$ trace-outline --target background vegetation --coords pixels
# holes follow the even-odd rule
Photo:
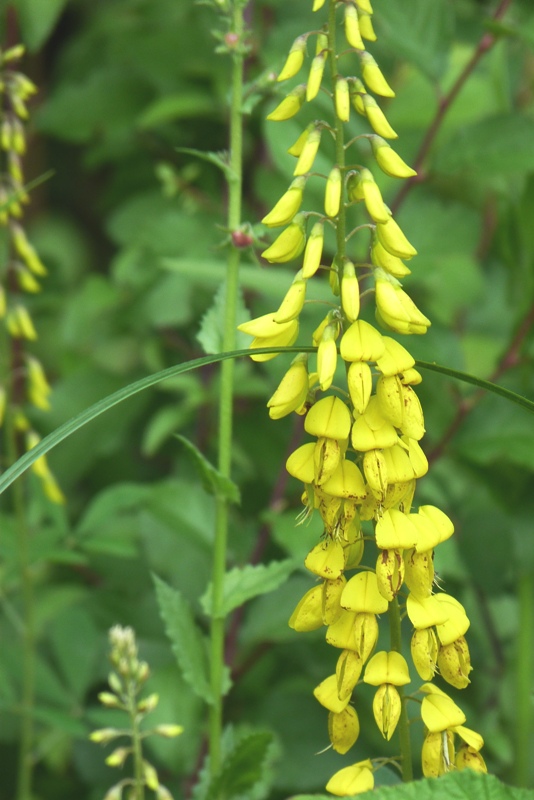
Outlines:
[[[33,122],[25,173],[32,179],[53,168],[54,176],[32,193],[28,232],[49,271],[42,293],[32,298],[31,312],[40,336],[34,347],[54,386],[51,413],[31,412],[33,424],[43,434],[103,396],[140,377],[220,347],[220,289],[224,274],[224,183],[220,171],[179,148],[219,151],[227,146],[228,58],[216,52],[214,9],[183,0],[20,0],[2,12],[2,41],[16,34],[30,51],[23,68],[41,88],[31,105]],[[35,797],[98,800],[116,779],[88,732],[112,721],[95,697],[107,683],[107,628],[116,623],[133,626],[152,671],[149,688],[162,696],[155,717],[184,725],[185,732],[177,741],[150,740],[151,755],[176,797],[185,796],[200,763],[205,732],[203,703],[183,682],[159,616],[152,574],[179,588],[203,619],[199,599],[209,581],[214,510],[176,433],[188,436],[213,460],[217,422],[218,370],[208,368],[172,380],[113,409],[55,449],[49,461],[69,502],[63,507],[48,502],[36,482],[29,506],[37,631]],[[418,250],[409,292],[434,323],[427,335],[409,343],[416,357],[490,378],[524,395],[533,397],[534,243],[534,10],[529,0],[498,3],[475,0],[376,0],[377,58],[398,92],[387,114],[399,135],[398,152],[413,164],[437,113],[447,110],[420,163],[421,177],[400,200],[394,182],[384,183],[385,196],[398,205],[401,225]],[[439,549],[437,571],[452,593],[464,604],[472,621],[469,639],[475,671],[461,702],[471,725],[484,735],[489,770],[511,783],[521,780],[515,736],[525,725],[524,709],[531,705],[532,617],[534,570],[534,426],[527,412],[427,371],[420,392],[428,432],[422,444],[434,465],[419,487],[420,502],[436,503],[455,520],[457,535]],[[298,487],[285,475],[284,458],[300,437],[300,419],[270,422],[264,405],[288,363],[279,359],[261,366],[238,361],[234,473],[243,502],[232,510],[230,545],[233,565],[295,558],[291,575],[279,589],[254,600],[232,617],[226,650],[236,683],[227,700],[227,719],[239,730],[251,728],[274,732],[271,798],[319,790],[339,764],[332,752],[314,755],[327,744],[324,715],[310,691],[330,669],[331,657],[320,633],[296,634],[286,620],[310,582],[301,560],[320,534],[316,525],[293,527],[300,506]],[[293,38],[314,25],[309,1],[251,0],[247,13],[252,45],[246,67],[250,85],[245,143],[245,216],[254,226],[289,184],[293,164],[285,152],[301,130],[303,117],[280,126],[263,122],[276,100],[270,72],[280,69]],[[15,797],[20,701],[20,637],[13,621],[21,602],[15,526],[8,497],[1,510],[0,735],[0,799]],[[289,271],[247,260],[242,269],[243,301],[255,316],[271,310],[285,292]],[[361,712],[362,732],[354,761],[375,749],[379,734]],[[460,76],[467,77],[456,97],[448,95]]]

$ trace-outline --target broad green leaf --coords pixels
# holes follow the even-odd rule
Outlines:
[[[253,597],[273,591],[285,582],[296,566],[295,562],[291,559],[278,562],[272,562],[267,565],[260,564],[234,568],[226,573],[224,579],[222,606],[218,609],[213,609],[213,597],[211,584],[200,602],[206,614],[219,618],[223,618],[234,609],[242,605]]]
[[[165,626],[166,632],[184,679],[199,696],[206,702],[211,704],[213,700],[211,688],[209,682],[205,640],[196,624],[190,606],[180,592],[167,584],[155,575],[154,581],[159,609]]]
[[[29,50],[33,52],[39,49],[51,33],[68,0],[16,0],[15,4],[17,11],[23,39]]]
[[[272,734],[265,732],[260,733],[253,733],[242,738],[225,757],[223,766],[220,772],[212,781],[205,796],[205,800],[216,800],[223,797],[227,800],[234,798],[250,797],[256,785],[262,780],[270,746],[272,742]]]
[[[226,282],[222,282],[217,291],[212,305],[203,316],[197,338],[206,354],[215,354],[223,352],[226,299]],[[250,319],[250,314],[245,305],[241,290],[237,298],[236,319],[236,326]],[[237,330],[236,335],[236,347],[246,347],[250,340],[249,336]]]
[[[178,94],[167,95],[154,101],[142,112],[137,121],[138,126],[143,129],[149,129],[175,120],[208,115],[213,112],[213,97],[199,92],[190,92],[184,91]]]
[[[213,466],[193,443],[185,437],[179,435],[174,436],[185,448],[193,460],[198,473],[202,481],[202,485],[207,493],[234,503],[240,504],[240,495],[239,490],[235,483],[229,478],[223,475]]]
[[[383,787],[353,797],[377,800],[534,800],[534,791],[505,785],[492,775],[480,774],[470,770],[465,770],[461,772],[452,772],[442,777],[421,780],[389,787]],[[287,800],[331,800],[331,795],[296,795]]]

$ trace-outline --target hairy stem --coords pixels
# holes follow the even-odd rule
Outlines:
[[[407,710],[407,700],[404,694],[403,687],[396,687],[401,699],[401,714],[397,728],[399,735],[401,762],[402,778],[405,783],[413,780],[413,774],[410,733],[410,725]],[[390,639],[391,649],[402,654],[401,619],[399,605],[396,597],[389,605],[388,612],[390,628]]]

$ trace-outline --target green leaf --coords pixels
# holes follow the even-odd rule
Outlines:
[[[196,92],[184,92],[177,94],[169,95],[159,98],[153,102],[142,112],[137,121],[138,126],[143,129],[147,129],[179,119],[203,116],[208,116],[213,113],[213,97]]]
[[[269,750],[272,740],[272,734],[265,732],[249,734],[236,743],[233,749],[225,755],[224,764],[220,772],[212,781],[205,796],[205,800],[215,800],[223,797],[227,800],[234,798],[250,797],[255,787],[263,778]]]
[[[439,778],[432,778],[394,786],[380,788],[353,797],[378,800],[534,800],[534,792],[530,790],[507,786],[502,783],[492,775],[480,774],[470,770],[466,770],[459,772],[453,772]],[[287,800],[332,800],[330,795],[296,795]]]
[[[226,152],[218,153],[207,151],[202,151],[197,149],[180,147],[182,148],[177,148],[177,152],[183,153],[195,156],[200,159],[212,164],[213,164],[223,171],[228,180],[235,179],[235,174],[229,165],[226,160]]]
[[[51,33],[68,0],[16,0],[15,6],[18,12],[18,18],[21,29],[22,37],[29,50],[33,52],[39,49]]]
[[[273,591],[284,583],[296,567],[296,563],[291,559],[279,562],[272,562],[267,565],[260,564],[234,568],[226,573],[224,578],[222,606],[217,610],[213,608],[212,589],[211,584],[200,601],[203,609],[208,615],[223,618],[234,609],[240,606],[252,598]]]
[[[209,682],[205,639],[196,624],[190,606],[179,591],[171,587],[156,576],[153,576],[160,613],[164,623],[166,632],[184,679],[191,687],[195,693],[208,703],[213,703],[212,691]]]
[[[222,282],[217,291],[212,305],[203,316],[197,338],[206,354],[217,354],[223,352],[226,299],[226,282]],[[237,299],[236,318],[236,324],[240,324],[250,319],[250,314],[244,303],[242,292],[240,291]],[[246,347],[250,340],[249,336],[237,330],[236,337],[236,347]]]
[[[207,493],[234,503],[239,504],[241,499],[238,487],[231,479],[223,475],[211,464],[194,444],[185,437],[178,434],[174,437],[181,442],[193,459],[204,488]]]

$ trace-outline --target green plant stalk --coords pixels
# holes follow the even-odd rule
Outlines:
[[[337,5],[336,0],[330,0],[328,27],[329,64],[331,76],[333,100],[334,104],[336,163],[341,172],[343,184],[345,177],[344,123],[337,117],[335,99],[335,92],[338,75],[336,40],[336,13]],[[346,250],[346,212],[344,204],[344,188],[339,213],[336,219],[336,238],[337,248],[336,252],[338,263],[337,267],[340,287],[343,275],[343,261]]]
[[[533,728],[532,699],[534,680],[534,571],[521,574],[519,581],[518,591],[519,607],[519,628],[516,675],[516,737],[514,777],[516,785],[524,787],[529,786],[531,755],[531,737]]]
[[[225,618],[220,612],[223,598],[223,586],[226,567],[228,528],[228,502],[224,497],[218,497],[216,503],[215,539],[212,572],[213,610],[210,631],[210,679],[213,701],[210,706],[209,735],[210,770],[212,777],[220,771],[222,757],[221,748],[223,717],[223,678],[224,664]],[[242,107],[244,68],[242,41],[244,29],[243,4],[238,0],[234,0],[232,12],[232,31],[238,44],[233,53],[230,117],[230,139],[227,226],[231,234],[239,229],[241,223],[242,185]],[[231,477],[234,380],[234,359],[222,362],[219,407],[218,468],[223,477]],[[223,351],[235,349],[240,252],[236,246],[230,246],[227,263]]]
[[[144,800],[145,794],[145,784],[143,764],[142,745],[142,739],[139,724],[139,719],[136,700],[136,688],[130,680],[128,687],[128,711],[130,719],[132,735],[132,750],[134,769],[135,800]]]
[[[409,782],[413,780],[413,773],[411,747],[410,732],[410,724],[407,711],[407,700],[405,696],[403,687],[397,687],[401,701],[401,714],[397,728],[399,736],[401,759],[402,778],[404,782]],[[391,649],[402,654],[402,641],[400,611],[397,597],[389,603],[388,612],[390,628],[390,641]]]

